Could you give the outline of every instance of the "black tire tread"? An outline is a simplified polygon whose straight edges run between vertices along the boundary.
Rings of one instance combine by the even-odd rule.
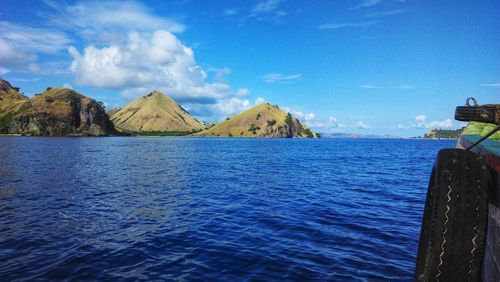
[[[458,149],[444,149],[439,152],[429,185],[423,219],[416,268],[416,281],[480,281],[480,276],[486,233],[487,224],[489,173],[488,168],[484,160],[477,154],[469,151]]]

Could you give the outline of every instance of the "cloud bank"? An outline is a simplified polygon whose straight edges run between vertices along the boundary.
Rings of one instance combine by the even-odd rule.
[[[146,89],[162,89],[169,95],[182,102],[193,100],[199,100],[208,103],[231,95],[231,87],[223,83],[207,83],[207,73],[196,64],[193,51],[180,42],[172,33],[164,30],[158,30],[149,35],[142,35],[136,31],[130,32],[127,41],[115,43],[108,46],[100,48],[93,45],[87,46],[81,54],[74,46],[68,49],[73,59],[70,69],[79,85],[92,86],[107,88],[124,89],[124,96],[135,97],[135,93],[144,95]]]
[[[437,120],[429,122],[427,122],[427,117],[424,115],[418,115],[420,116],[416,116],[414,122],[412,123],[412,127],[426,129],[446,128],[450,128],[454,127],[453,121],[450,119],[446,119],[441,121]]]

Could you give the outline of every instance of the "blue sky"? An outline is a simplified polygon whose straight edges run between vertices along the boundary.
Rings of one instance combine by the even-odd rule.
[[[30,97],[50,86],[66,86],[103,102],[110,108],[122,106],[137,97],[158,88],[173,97],[195,115],[208,122],[214,122],[235,114],[263,101],[268,101],[290,111],[318,132],[345,132],[387,134],[406,136],[421,135],[431,128],[457,128],[464,125],[453,120],[454,107],[463,104],[467,97],[473,96],[483,103],[500,103],[500,1],[401,1],[393,0],[326,1],[263,0],[241,1],[63,1],[49,0],[43,1],[3,0],[0,15],[0,76],[8,80]]]

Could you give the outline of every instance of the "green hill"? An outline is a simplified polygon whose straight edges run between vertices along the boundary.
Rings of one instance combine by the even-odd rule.
[[[300,123],[298,119],[293,118],[290,114],[283,111],[278,106],[267,103],[263,103],[226,120],[194,135],[197,136],[210,136],[233,137],[274,137],[279,138],[290,137],[317,137],[317,135],[308,128]]]
[[[452,130],[434,129],[425,133],[424,138],[429,139],[458,139],[462,131],[462,129]]]
[[[4,80],[0,80],[0,133],[21,134],[43,136],[92,135],[105,135],[116,134],[113,125],[101,104],[90,98],[70,89],[62,88],[49,88],[44,92],[30,99],[23,96],[14,88]]]
[[[111,118],[118,130],[136,133],[147,133],[176,132],[187,132],[189,133],[203,130],[207,126],[190,115],[187,111],[177,104],[174,100],[160,92],[155,91],[147,95],[139,98],[113,114]]]
[[[0,78],[0,133],[8,133],[8,128],[13,117],[29,100],[28,98],[19,93],[19,89],[14,87],[7,81]]]

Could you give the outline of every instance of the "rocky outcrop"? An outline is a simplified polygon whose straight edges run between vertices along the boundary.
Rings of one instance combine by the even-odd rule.
[[[26,99],[14,110],[7,111],[4,116],[4,133],[40,136],[92,136],[111,135],[116,133],[113,125],[101,104],[92,99],[78,93],[70,89],[60,88],[49,88],[48,90],[30,100],[23,96]],[[5,81],[0,84],[0,89],[10,86]]]
[[[260,130],[255,133],[256,137],[260,137],[283,138],[287,138],[308,137],[303,132],[305,127],[302,125],[298,119],[293,119],[290,124],[285,124],[281,126],[270,126],[266,124],[263,124]]]
[[[30,100],[31,107],[15,116],[9,130],[10,133],[14,133],[44,136],[88,135],[96,136],[114,134],[115,132],[113,125],[102,106],[94,100],[84,96],[70,89],[52,89]]]

